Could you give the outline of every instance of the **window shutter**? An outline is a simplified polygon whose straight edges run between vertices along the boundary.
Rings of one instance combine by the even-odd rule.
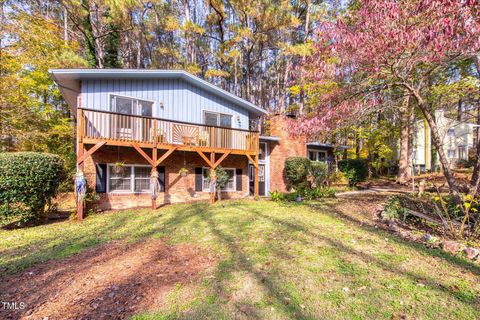
[[[163,166],[158,166],[157,169],[158,175],[159,173],[158,180],[158,181],[160,185],[160,192],[165,192],[166,187],[165,182],[165,167]]]
[[[195,191],[197,192],[201,192],[202,190],[202,179],[203,171],[201,167],[199,168],[195,168]]]
[[[99,193],[106,193],[107,171],[107,165],[105,164],[97,164],[95,165],[96,169],[96,192]]]
[[[240,168],[241,169],[236,169],[236,190],[238,191],[242,191],[242,169]]]

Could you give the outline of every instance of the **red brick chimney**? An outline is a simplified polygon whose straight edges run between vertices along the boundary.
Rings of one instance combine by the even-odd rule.
[[[284,171],[285,159],[296,156],[301,157],[307,157],[307,151],[306,144],[307,140],[306,137],[293,135],[289,131],[288,124],[289,118],[283,115],[274,115],[269,118],[270,126],[270,135],[276,137],[280,138],[280,141],[270,143],[270,190],[275,191],[286,192],[287,190],[284,175]]]

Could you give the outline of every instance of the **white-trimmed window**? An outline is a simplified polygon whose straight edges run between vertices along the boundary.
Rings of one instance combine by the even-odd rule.
[[[228,175],[229,179],[226,185],[222,190],[228,192],[232,191],[236,191],[236,170],[232,168],[223,168]],[[202,167],[202,190],[205,192],[210,192],[210,183],[208,178],[210,173],[210,168],[208,168],[204,167],[203,169]]]
[[[265,142],[260,142],[259,147],[259,153],[258,157],[260,161],[264,160],[266,159],[267,147]]]
[[[149,192],[150,190],[150,179],[151,167],[145,166],[135,166],[134,169],[134,192]]]
[[[327,160],[327,152],[322,150],[308,150],[308,156],[309,160],[314,161],[319,161],[326,162]]]
[[[265,180],[265,165],[259,165],[259,171],[258,169],[259,178],[259,182],[264,182]]]
[[[208,126],[217,126],[231,128],[232,126],[232,115],[228,114],[217,113],[209,111],[204,111],[204,124]]]
[[[468,158],[466,151],[466,147],[464,146],[459,146],[458,149],[458,158],[461,159],[467,160]]]
[[[151,168],[150,166],[136,165],[125,165],[119,173],[114,170],[114,165],[110,164],[108,166],[108,188],[107,192],[114,193],[146,193],[150,192],[150,174]]]
[[[455,154],[456,154],[455,150],[448,150],[447,153],[448,158],[455,158]]]
[[[110,94],[110,109],[111,111],[123,114],[144,116],[151,117],[152,115],[154,101],[148,101],[131,97],[122,96]]]
[[[109,175],[108,184],[110,192],[130,192],[131,190],[132,167],[128,166],[124,166],[120,172],[115,172],[113,165],[109,165]]]

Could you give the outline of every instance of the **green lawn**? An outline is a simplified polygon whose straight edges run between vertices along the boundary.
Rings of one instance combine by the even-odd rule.
[[[411,243],[399,239],[370,225],[365,217],[369,214],[365,203],[342,198],[303,204],[279,204],[266,201],[234,201],[210,207],[206,204],[172,205],[153,212],[147,209],[107,213],[89,217],[83,223],[64,222],[15,231],[0,231],[0,270],[13,273],[41,261],[65,257],[91,246],[117,239],[136,241],[151,237],[167,239],[169,243],[193,243],[212,251],[218,258],[218,263],[212,273],[202,276],[201,282],[187,286],[178,285],[170,294],[164,310],[150,311],[137,315],[136,319],[214,318],[258,318],[399,319],[403,318],[436,319],[480,319],[480,265]]]

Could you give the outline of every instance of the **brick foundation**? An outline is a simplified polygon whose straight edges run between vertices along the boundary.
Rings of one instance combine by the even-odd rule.
[[[166,191],[159,193],[157,200],[157,205],[202,200],[209,200],[209,192],[195,192],[195,168],[200,167],[207,167],[205,162],[196,152],[174,152],[160,165],[165,167],[165,187]],[[114,163],[120,161],[126,164],[149,165],[145,160],[134,148],[120,147],[120,153],[116,147],[106,147],[104,146],[94,153],[92,156],[85,160],[84,171],[89,186],[95,190],[96,178],[95,163]],[[151,207],[151,198],[150,194],[124,194],[102,193],[96,204],[97,208],[102,210],[131,208],[138,207]],[[248,185],[247,166],[248,164],[246,156],[240,155],[230,155],[221,163],[221,167],[228,168],[242,169],[242,191],[222,192],[222,198],[238,198],[248,195],[249,189]],[[187,176],[181,177],[178,172],[184,165],[184,159],[186,163],[185,167],[189,170]],[[151,157],[151,151],[145,150],[146,153]],[[159,158],[164,151],[159,151]],[[217,159],[222,155],[217,154]]]

